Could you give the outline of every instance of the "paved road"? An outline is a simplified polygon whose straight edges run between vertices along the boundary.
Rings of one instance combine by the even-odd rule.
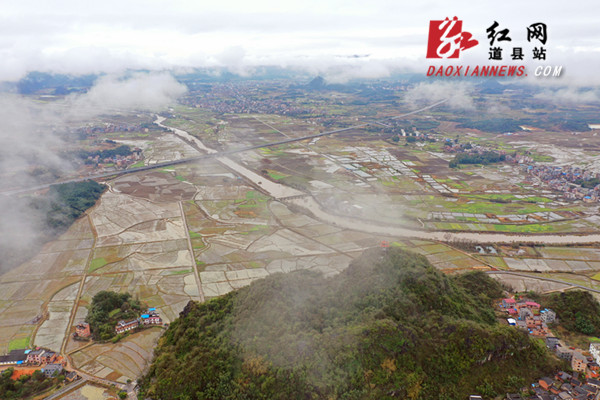
[[[80,387],[84,385],[89,382],[85,379],[81,379],[68,384],[58,391],[49,396],[45,397],[44,400],[49,400],[60,399],[63,395]]]
[[[160,168],[191,162],[211,159],[262,148],[271,147],[335,134],[361,128],[384,121],[398,119],[418,113],[435,107],[447,101],[443,100],[411,112],[370,122],[316,134],[299,137],[294,137],[278,141],[243,147],[235,149],[177,160],[158,163],[152,165],[105,173],[70,179],[52,183],[22,188],[12,189],[0,191],[0,194],[11,195],[29,192],[47,188],[55,184],[64,183],[80,182],[90,179],[99,179],[117,176]]]
[[[600,290],[595,289],[581,285],[573,283],[551,278],[544,277],[522,273],[510,271],[486,271],[486,273],[491,275],[494,274],[504,274],[517,276],[535,279],[547,281],[567,285],[571,287],[575,287],[597,293],[600,293]]]

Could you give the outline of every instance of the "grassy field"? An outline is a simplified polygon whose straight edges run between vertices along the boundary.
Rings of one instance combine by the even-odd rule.
[[[19,349],[28,348],[30,341],[30,337],[24,337],[20,338],[17,338],[10,341],[8,350],[11,351],[17,349]]]
[[[101,268],[107,264],[107,262],[105,258],[101,257],[100,258],[96,258],[91,261],[90,264],[88,272],[91,273]]]

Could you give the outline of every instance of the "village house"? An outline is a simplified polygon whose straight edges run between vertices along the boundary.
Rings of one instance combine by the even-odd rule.
[[[547,377],[542,377],[538,382],[541,388],[548,391],[553,384],[554,382],[551,378]]]
[[[67,382],[72,382],[78,379],[79,377],[75,371],[72,371],[65,374],[65,378]]]
[[[41,364],[50,364],[55,362],[57,358],[58,357],[56,353],[51,351],[46,350],[40,357]]]
[[[589,349],[589,351],[592,356],[596,362],[596,363],[600,364],[600,343],[591,343]]]
[[[516,304],[516,300],[512,298],[506,298],[502,300],[502,306],[505,308],[511,308]]]
[[[559,339],[555,337],[551,336],[547,336],[545,340],[546,346],[552,350],[554,350],[559,344]]]
[[[533,317],[534,315],[532,311],[529,308],[525,307],[521,307],[518,312],[519,316],[519,319],[524,320],[525,320],[530,317]]]
[[[26,362],[30,364],[37,364],[35,365],[48,364],[54,362],[56,358],[56,353],[42,348],[38,348],[38,349],[30,351],[27,356]]]
[[[158,313],[154,311],[149,311],[149,313],[141,315],[142,323],[145,325],[160,325],[162,322],[162,320]]]
[[[139,322],[136,318],[135,320],[129,321],[119,321],[115,328],[116,333],[118,334],[126,332],[134,329],[138,327],[139,326]]]
[[[556,313],[550,309],[545,309],[540,312],[540,316],[543,322],[547,324],[554,323],[556,319]]]
[[[537,315],[541,307],[540,304],[537,303],[532,301],[526,301],[525,303],[525,307],[526,306],[529,308]]]
[[[31,351],[27,349],[17,349],[9,352],[8,354],[0,356],[0,366],[5,365],[19,365],[26,362],[27,354]]]
[[[588,361],[586,373],[586,377],[588,380],[591,379],[595,379],[600,377],[600,365],[594,361],[593,362],[589,362],[589,358],[588,357]]]
[[[91,332],[89,324],[85,322],[81,322],[76,325],[76,332],[77,336],[83,337],[86,338],[90,336],[91,336]]]
[[[59,374],[63,371],[63,367],[62,364],[54,363],[56,364],[49,364],[45,366],[42,370],[42,371],[46,377],[50,378]]]
[[[592,378],[588,378],[587,380],[587,384],[595,387],[599,389],[600,389],[600,381],[596,379]]]
[[[562,346],[559,345],[556,349],[556,356],[560,358],[569,361],[573,358],[573,351],[570,349],[566,347]]]
[[[580,353],[581,352],[574,351],[572,352],[571,367],[574,371],[586,373],[587,363],[587,358]]]

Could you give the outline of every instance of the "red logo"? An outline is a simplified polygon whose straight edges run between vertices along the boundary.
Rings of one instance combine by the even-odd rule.
[[[471,33],[462,31],[462,20],[458,20],[456,16],[451,20],[447,18],[444,20],[430,20],[427,54],[427,58],[459,58],[460,51],[468,49],[477,45],[478,41],[474,39]]]

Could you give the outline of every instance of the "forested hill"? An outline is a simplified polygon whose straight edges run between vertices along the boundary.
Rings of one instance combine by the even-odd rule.
[[[558,367],[542,346],[517,329],[496,322],[491,304],[492,300],[501,296],[500,286],[481,272],[448,277],[432,267],[424,257],[396,249],[368,251],[341,274],[328,279],[307,271],[273,275],[248,287],[202,304],[190,303],[161,339],[149,372],[142,380],[140,398],[165,399],[428,399],[465,399],[476,393],[489,397],[513,391]]]

